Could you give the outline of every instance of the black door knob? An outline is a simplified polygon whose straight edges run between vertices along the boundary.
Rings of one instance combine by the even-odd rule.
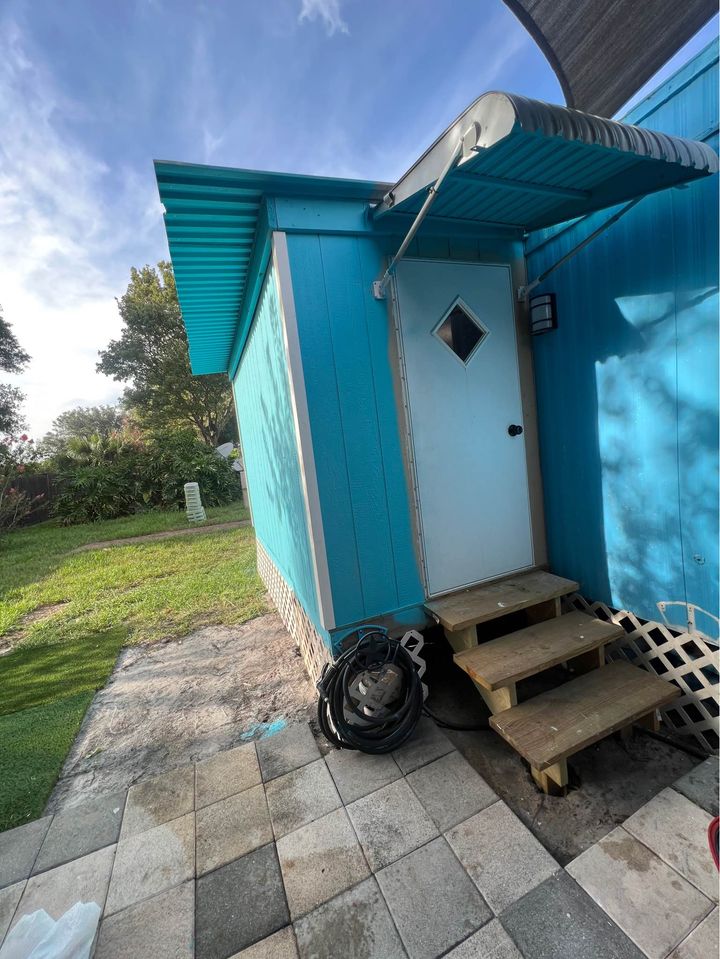
[[[508,434],[513,437],[522,434],[524,428],[520,425],[513,424],[508,427]]]

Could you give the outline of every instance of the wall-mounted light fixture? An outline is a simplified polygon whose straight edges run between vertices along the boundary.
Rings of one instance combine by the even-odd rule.
[[[548,293],[534,296],[529,299],[530,317],[530,331],[531,335],[540,335],[551,331],[557,328],[556,301],[555,293]]]

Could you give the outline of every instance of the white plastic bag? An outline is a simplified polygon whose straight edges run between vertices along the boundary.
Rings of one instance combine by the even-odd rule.
[[[87,903],[77,902],[55,922],[43,909],[22,917],[7,936],[0,952],[0,959],[90,959],[92,953],[101,912],[100,908],[95,902]]]

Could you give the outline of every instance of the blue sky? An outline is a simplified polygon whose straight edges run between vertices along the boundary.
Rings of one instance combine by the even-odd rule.
[[[114,300],[127,286],[129,269],[168,256],[151,162],[155,158],[394,181],[449,122],[480,93],[495,87],[563,103],[559,84],[538,49],[500,0],[145,0],[4,0],[0,8],[0,114],[4,118],[0,160],[0,304],[33,359],[29,371],[14,379],[27,392],[26,412],[33,435],[40,437],[62,410],[116,400],[122,387],[94,372],[97,353],[121,329]],[[666,75],[718,33],[715,20],[663,71]]]

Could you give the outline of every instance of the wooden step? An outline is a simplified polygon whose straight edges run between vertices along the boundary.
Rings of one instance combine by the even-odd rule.
[[[549,791],[548,777],[561,788],[567,786],[567,758],[595,742],[640,720],[652,723],[657,709],[665,706],[681,694],[678,688],[646,671],[624,662],[614,662],[491,717],[490,724],[507,742],[529,762],[535,778],[545,790]]]
[[[432,600],[426,601],[425,606],[447,632],[461,631],[487,621],[555,599],[576,591],[579,583],[539,570],[529,572],[475,587]]]
[[[579,611],[575,611],[523,629],[456,654],[453,661],[477,683],[489,692],[502,688],[556,665],[597,650],[602,653],[604,646],[625,634],[622,627]],[[588,665],[595,667],[603,664],[600,655],[587,658]]]

